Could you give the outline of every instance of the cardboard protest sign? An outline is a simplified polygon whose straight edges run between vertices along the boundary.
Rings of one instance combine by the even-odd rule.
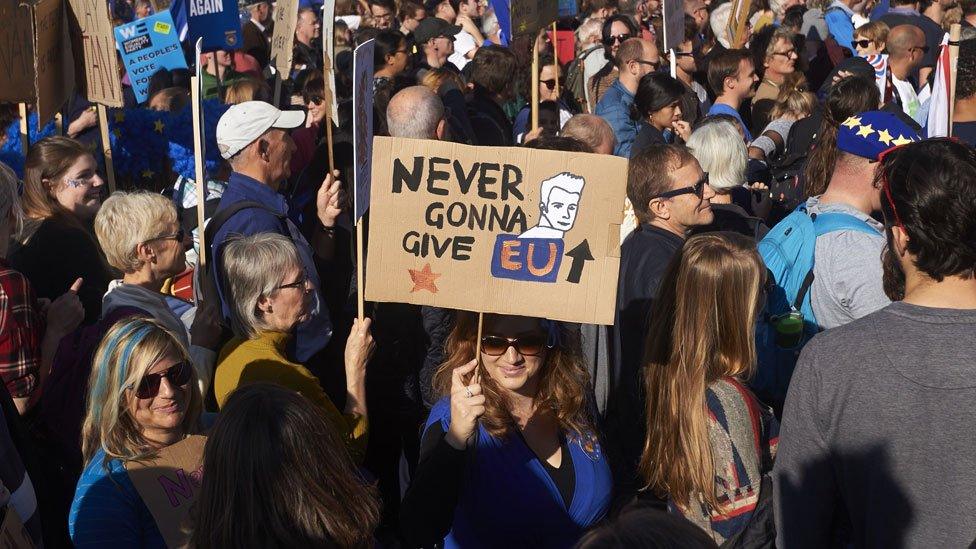
[[[271,46],[271,57],[272,63],[282,80],[289,80],[292,66],[294,36],[297,19],[299,4],[298,0],[277,0],[274,15],[274,25]]]
[[[338,112],[335,79],[335,74],[333,69],[334,61],[334,36],[335,14],[335,2],[324,2],[323,8],[321,28],[321,32],[323,47],[323,63],[322,67],[324,79],[324,92],[326,95],[325,100],[330,102],[331,108],[330,120],[338,120]]]
[[[242,33],[240,15],[237,2],[229,0],[187,0],[186,4],[187,16],[187,35],[190,43],[195,45],[198,39],[203,39],[202,46],[203,51],[211,51],[219,49],[228,50],[235,50],[241,47]]]
[[[358,221],[369,208],[373,134],[373,84],[374,62],[374,40],[370,39],[354,49],[353,70],[353,120],[354,172],[354,220]]]
[[[30,7],[16,0],[0,0],[0,21],[3,21],[3,29],[0,33],[0,101],[9,102],[32,102],[34,97],[32,36]]]
[[[84,74],[84,79],[80,81],[85,96],[89,101],[102,104],[109,107],[123,107],[121,79],[115,48],[113,30],[107,2],[96,0],[69,0],[69,26],[75,62],[75,74]]]
[[[663,12],[663,43],[665,51],[677,49],[683,40],[684,30],[684,20],[685,16],[683,0],[663,0],[662,8]]]
[[[514,314],[585,323],[612,324],[619,264],[619,235],[627,176],[627,161],[619,157],[518,148],[476,147],[436,141],[375,137],[373,147],[373,187],[367,263],[366,300],[409,303],[484,312]]]
[[[7,506],[5,510],[3,520],[0,524],[0,549],[31,549],[35,546],[26,528],[18,514],[11,506]]]
[[[745,44],[746,29],[752,0],[732,0],[732,4],[727,29],[728,37],[732,48],[742,48]]]
[[[522,34],[532,34],[549,25],[558,18],[559,0],[510,0],[510,38]]]
[[[157,459],[140,462],[129,462],[126,467],[128,474],[139,494],[150,511],[168,547],[182,547],[186,545],[188,534],[185,530],[185,522],[192,506],[198,497],[203,471],[203,454],[206,441],[206,436],[193,435],[160,451]]]
[[[120,26],[115,28],[115,38],[127,73],[138,103],[149,101],[149,83],[152,75],[161,69],[186,69],[187,67],[173,20],[168,9],[161,12]]]
[[[57,112],[74,92],[75,79],[65,9],[63,0],[38,0],[32,5],[33,41],[35,54],[34,65],[34,87],[36,91],[36,100],[35,107],[38,114],[38,128],[43,127]]]

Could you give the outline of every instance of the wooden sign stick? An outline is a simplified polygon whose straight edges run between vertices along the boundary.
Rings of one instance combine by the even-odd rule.
[[[97,108],[100,132],[104,157],[107,180],[110,194],[116,191],[116,183],[112,153],[111,144],[109,137],[108,121],[106,108],[102,103],[98,103]]]
[[[20,118],[19,127],[21,141],[22,153],[26,160],[29,151],[30,143],[30,139],[28,125],[28,111],[26,103],[19,103],[19,114]]]
[[[200,90],[197,76],[191,76],[191,97],[194,152],[195,182],[197,205],[197,230],[199,243],[198,264],[197,268],[206,268],[207,258],[204,227],[205,213],[205,202],[207,187],[204,166],[204,161],[202,149],[201,128],[201,105]]]
[[[539,41],[537,35],[533,45],[532,71],[531,106],[531,129],[536,130],[539,125],[539,46],[538,48]]]
[[[363,252],[364,248],[363,241],[363,217],[356,222],[356,243],[357,249],[356,253],[357,263],[357,309],[359,322],[363,322],[364,318],[364,261]]]
[[[954,106],[956,94],[957,71],[959,52],[959,43],[961,31],[961,24],[954,24],[950,27],[949,48],[950,82],[950,94],[948,106],[949,110],[948,136],[953,136],[954,120]]]
[[[282,80],[280,72],[276,71],[275,75],[273,99],[275,108],[280,108],[280,100],[282,85]]]
[[[559,60],[558,45],[557,24],[554,20],[552,24],[552,40],[554,64],[556,68],[555,93],[558,101],[560,96],[559,75],[561,71]]]
[[[54,118],[56,134],[63,137],[64,133],[63,116],[61,112],[56,113]]]

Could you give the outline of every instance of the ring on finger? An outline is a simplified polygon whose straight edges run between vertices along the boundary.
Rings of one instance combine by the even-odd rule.
[[[465,389],[466,393],[466,396],[469,398],[471,398],[473,395],[470,389],[468,388]]]

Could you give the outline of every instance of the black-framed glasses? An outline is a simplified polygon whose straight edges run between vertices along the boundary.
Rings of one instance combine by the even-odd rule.
[[[851,45],[855,48],[867,48],[872,45],[873,41],[868,39],[861,39],[859,40],[853,40]]]
[[[490,335],[482,337],[481,344],[481,351],[490,356],[501,356],[507,351],[509,347],[514,347],[518,353],[527,356],[538,356],[547,346],[548,339],[545,334],[534,333],[512,338]]]
[[[924,53],[922,54],[926,54],[930,51],[928,50],[930,49],[928,45],[924,45],[924,46],[910,48],[909,51],[920,50]]]
[[[658,199],[669,198],[685,194],[695,194],[699,199],[703,199],[705,186],[709,183],[709,177],[708,173],[704,173],[702,177],[692,186],[685,187],[665,192],[652,196],[651,199]]]
[[[547,80],[540,80],[540,83],[544,85],[547,89],[551,91],[555,90],[558,80],[554,79],[549,79]]]
[[[180,387],[188,383],[190,379],[192,366],[187,361],[182,361],[161,372],[145,375],[140,382],[136,390],[136,396],[141,399],[155,398],[158,394],[162,378],[167,378],[172,385]]]
[[[632,35],[628,33],[621,33],[623,34],[613,35],[609,36],[606,40],[603,41],[605,45],[612,45],[616,42],[622,42],[632,37]]]
[[[297,288],[305,290],[307,287],[308,278],[307,274],[303,273],[299,278],[299,279],[294,282],[277,286],[276,290],[277,289],[282,289]]]
[[[155,237],[147,240],[142,243],[146,243],[155,241],[160,240],[174,240],[178,242],[183,242],[185,238],[186,234],[185,229],[181,228],[175,233]]]
[[[774,56],[778,55],[783,56],[787,58],[789,58],[797,55],[797,53],[795,49],[791,49],[783,52],[777,52],[775,51],[771,54]]]
[[[675,51],[675,56],[678,57],[694,57],[695,53],[693,52],[687,52]]]
[[[654,70],[657,70],[660,66],[660,61],[649,61],[641,59],[635,59],[634,61],[639,64],[651,66]]]

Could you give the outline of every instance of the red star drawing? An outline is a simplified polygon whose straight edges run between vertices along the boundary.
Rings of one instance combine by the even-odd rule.
[[[421,290],[427,290],[433,293],[437,293],[438,289],[434,283],[436,279],[443,275],[439,273],[433,273],[428,262],[421,270],[407,269],[413,283],[413,287],[411,293]]]

